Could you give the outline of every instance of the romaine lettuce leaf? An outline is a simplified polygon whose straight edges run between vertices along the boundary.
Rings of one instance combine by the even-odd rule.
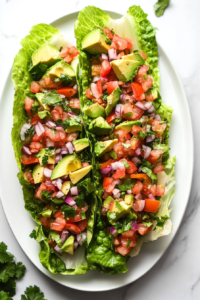
[[[171,118],[173,110],[173,108],[165,104],[162,104],[157,111],[157,115],[158,113],[161,117],[163,122],[164,121],[167,121],[167,126],[162,136],[163,142],[164,143],[168,145],[169,141],[169,131],[171,123]]]

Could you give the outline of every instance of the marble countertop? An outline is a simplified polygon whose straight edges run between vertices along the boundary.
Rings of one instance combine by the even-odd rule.
[[[200,151],[199,133],[200,123],[199,113],[200,107],[199,92],[198,88],[200,80],[200,60],[199,56],[200,42],[199,36],[200,20],[199,16],[200,4],[198,0],[187,0],[177,1],[173,0],[162,18],[156,18],[153,9],[153,5],[157,0],[125,0],[122,5],[116,1],[101,0],[100,3],[94,0],[76,0],[72,1],[66,0],[0,0],[0,94],[14,57],[20,47],[19,41],[30,31],[31,26],[40,22],[49,23],[63,15],[81,9],[88,4],[95,5],[107,10],[113,10],[124,14],[128,7],[134,4],[139,4],[149,14],[149,18],[155,27],[159,29],[157,33],[157,39],[169,56],[179,75],[187,96],[193,123],[195,147],[194,148],[195,162],[193,180],[189,202],[179,230],[168,250],[153,268],[145,275],[135,282],[127,286],[110,292],[94,293],[79,292],[62,286],[43,275],[29,260],[17,242],[9,226],[0,203],[0,241],[4,241],[8,246],[9,251],[15,255],[18,261],[23,261],[27,268],[26,276],[17,283],[17,295],[13,298],[18,300],[27,286],[37,284],[45,294],[45,298],[49,300],[75,299],[111,299],[121,299],[126,300],[133,299],[142,300],[146,298],[150,300],[156,299],[169,300],[180,300],[200,299],[200,244],[199,229],[200,211],[199,207],[200,201],[199,179],[200,161],[197,156]],[[184,175],[187,176],[187,168]]]

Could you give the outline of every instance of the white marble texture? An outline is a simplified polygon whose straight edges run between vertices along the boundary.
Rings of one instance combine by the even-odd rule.
[[[76,299],[121,299],[125,300],[134,299],[141,300],[145,299],[180,300],[200,299],[200,238],[199,229],[200,211],[199,207],[200,201],[199,178],[200,163],[198,156],[200,149],[199,134],[200,120],[199,116],[200,106],[199,98],[200,66],[199,50],[200,46],[199,32],[200,26],[200,2],[196,0],[171,0],[170,6],[166,11],[164,16],[158,19],[154,16],[153,5],[156,0],[123,0],[122,5],[117,1],[100,0],[100,2],[89,0],[76,0],[72,1],[66,0],[0,0],[0,93],[14,57],[20,47],[19,41],[28,33],[31,26],[40,22],[49,22],[63,15],[82,8],[89,4],[95,5],[105,9],[123,13],[133,4],[140,4],[149,15],[151,21],[155,27],[160,28],[157,32],[157,38],[171,59],[179,74],[187,95],[193,124],[195,145],[195,163],[193,181],[189,202],[179,230],[169,249],[155,266],[145,275],[134,283],[122,288],[110,292],[98,293],[89,293],[76,291],[59,285],[48,278],[35,268],[21,249],[14,237],[5,217],[1,204],[0,205],[0,241],[3,240],[8,246],[10,251],[16,256],[18,261],[23,261],[27,268],[26,276],[17,284],[17,294],[13,299],[18,299],[27,286],[37,284],[45,294],[47,300]],[[187,178],[187,168],[184,174]]]

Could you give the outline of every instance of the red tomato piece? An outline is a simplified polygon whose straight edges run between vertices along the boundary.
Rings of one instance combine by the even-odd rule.
[[[74,224],[72,223],[67,222],[65,226],[65,228],[71,232],[71,233],[76,234],[80,234],[81,232],[80,228]]]
[[[86,92],[86,96],[87,98],[92,100],[94,98],[92,93],[90,89],[87,89]]]
[[[165,185],[157,185],[156,188],[156,196],[163,196],[165,193]]]
[[[103,187],[105,190],[105,186],[106,187],[111,184],[112,184],[113,180],[113,178],[105,177],[103,180]]]
[[[146,54],[144,52],[140,51],[139,53],[142,57],[142,58],[146,60],[147,58]]]
[[[131,135],[127,132],[123,130],[118,130],[114,132],[114,134],[118,140],[120,142],[124,143],[128,140],[131,139]]]
[[[110,113],[111,114],[107,116],[107,122],[110,123],[114,120],[116,119],[115,110],[114,110]]]
[[[127,43],[128,45],[127,41],[123,39],[116,34],[114,34],[113,38],[113,42],[118,50],[123,50],[127,48]],[[111,43],[111,47],[112,49],[112,45]]]
[[[156,185],[154,184],[152,185],[144,185],[143,188],[142,193],[146,195],[147,195],[151,193],[155,196],[156,194]]]
[[[138,224],[138,229],[137,229],[139,233],[139,234],[143,235],[150,231],[152,229],[153,225],[149,227],[147,227],[142,223],[140,224]]]
[[[153,169],[154,174],[155,173],[159,173],[163,171],[164,171],[164,167],[160,161]]]
[[[131,249],[131,247],[127,247],[126,245],[126,247],[122,246],[119,246],[115,248],[115,251],[123,256],[127,255]]]
[[[31,172],[29,171],[27,171],[23,174],[25,179],[30,183],[34,184],[34,180]]]
[[[39,218],[40,221],[42,225],[48,228],[50,227],[50,222],[51,222],[49,217],[48,219],[41,215]]]
[[[100,75],[102,76],[106,76],[110,73],[111,69],[111,66],[109,62],[107,61],[109,60],[103,60],[101,64],[101,68]]]
[[[50,138],[52,142],[53,141],[54,142],[62,140],[61,139],[60,132],[56,131],[55,130],[53,134],[52,130],[49,128],[47,130],[46,128],[45,135],[45,136]]]
[[[123,118],[124,118],[128,120],[137,120],[141,118],[144,112],[143,110],[139,108],[134,105],[129,104],[131,103],[125,103],[127,104],[123,105],[123,115],[122,113]]]
[[[152,164],[153,164],[160,160],[161,159],[164,152],[164,150],[159,150],[156,149],[152,150],[147,160]]]
[[[113,35],[111,31],[111,30],[106,27],[103,27],[102,29],[105,34],[107,35],[108,39],[113,39]]]
[[[167,124],[166,123],[162,124],[159,123],[162,121],[158,120],[153,120],[152,125],[152,130],[156,132],[158,131],[161,132],[159,131],[164,132],[165,131]]]
[[[34,93],[38,93],[42,91],[42,87],[35,81],[33,81],[32,80],[31,85],[30,91]]]
[[[107,90],[109,96],[118,86],[119,86],[118,81],[110,81],[109,83],[108,81]]]
[[[30,111],[32,106],[34,102],[34,100],[30,99],[32,98],[26,97],[25,100],[25,104],[24,108],[28,113]]]
[[[74,89],[69,87],[63,87],[65,88],[61,88],[57,90],[58,93],[63,95],[68,98],[70,98],[78,92]]]
[[[127,38],[124,39],[127,41],[127,47],[126,48],[130,50],[132,47],[132,45],[136,42],[134,40]]]
[[[149,199],[145,199],[145,204],[144,211],[149,212],[156,213],[160,205],[160,201]]]
[[[139,126],[133,125],[131,132],[134,136],[138,136],[138,132],[143,131],[145,130],[143,128]]]
[[[137,171],[137,168],[135,164],[131,161],[127,161],[127,162],[129,166],[129,168],[126,168],[126,173],[131,174]]]
[[[70,107],[80,109],[80,99],[76,98],[74,98],[70,100],[69,105]]]
[[[59,211],[58,209],[54,215],[55,218],[61,217],[59,218],[64,218],[64,216],[61,210],[60,208]]]
[[[38,153],[39,151],[40,150],[44,148],[44,147],[41,143],[37,142],[31,142],[30,147],[31,154],[32,153]]]
[[[131,142],[131,147],[130,148],[134,150],[136,150],[139,146],[140,148],[141,143],[140,145],[141,142],[140,139],[136,138],[132,138],[130,142]]]
[[[53,230],[58,231],[62,231],[65,227],[65,225],[63,224],[58,223],[54,222],[53,221],[50,225],[50,229]]]
[[[121,169],[123,170],[117,170],[113,175],[113,179],[116,180],[117,179],[121,179],[125,177],[125,169]]]
[[[139,194],[143,188],[143,184],[139,181],[137,181],[137,182],[132,189],[132,193],[135,194]]]
[[[21,160],[22,164],[27,165],[32,164],[39,163],[39,161],[37,157],[31,156],[25,154],[21,156]]]
[[[87,226],[87,219],[85,219],[83,220],[79,222],[78,221],[76,225],[80,228],[81,232],[84,231]]]
[[[37,113],[36,116],[35,114],[31,120],[31,125],[35,125],[39,122],[43,123],[42,122],[42,121],[39,117]]]
[[[134,95],[134,97],[137,97],[141,96],[144,92],[144,91],[141,85],[136,82],[132,82],[131,85]]]

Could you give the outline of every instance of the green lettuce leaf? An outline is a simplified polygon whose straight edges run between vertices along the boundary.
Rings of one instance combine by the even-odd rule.
[[[157,111],[157,115],[158,114],[161,116],[162,120],[162,121],[166,121],[167,122],[167,126],[163,134],[162,135],[162,142],[168,145],[169,141],[169,132],[171,121],[172,114],[173,110],[173,108],[165,104],[162,104]]]

